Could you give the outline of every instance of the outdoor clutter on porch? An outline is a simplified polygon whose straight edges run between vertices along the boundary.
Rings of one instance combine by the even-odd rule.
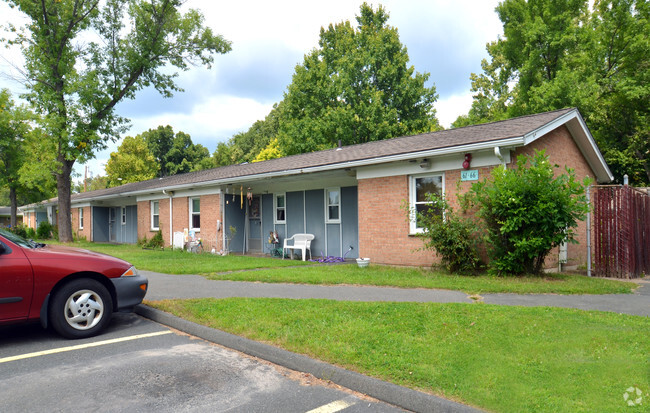
[[[309,250],[309,255],[311,260],[311,241],[316,237],[312,234],[308,234],[301,233],[295,234],[291,237],[284,240],[283,253],[283,260],[286,250],[288,249],[290,253],[291,259],[293,259],[293,251],[294,249],[302,251],[302,260],[306,262],[306,251]],[[287,242],[293,240],[293,244],[291,245]]]

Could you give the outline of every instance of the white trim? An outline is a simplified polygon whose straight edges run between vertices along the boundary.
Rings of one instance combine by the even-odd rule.
[[[274,193],[273,196],[273,203],[274,225],[276,225],[281,224],[286,225],[287,212],[287,201],[286,192],[282,192],[284,193]],[[277,208],[278,210],[277,202],[277,198],[278,196],[282,196],[284,200],[284,206],[282,207],[284,210],[284,220],[278,220],[277,217]]]
[[[83,207],[78,207],[78,213],[79,229],[84,229],[84,225],[83,220],[84,219],[83,215]]]
[[[199,209],[198,213],[199,219],[200,221],[200,214],[201,216],[200,207],[201,198],[197,196],[193,197],[188,197],[189,204],[188,208],[189,212],[189,223],[188,227],[190,231],[200,232],[200,227],[195,228],[194,226],[193,228],[193,217],[195,213],[193,209],[193,201],[198,199],[199,203]]]
[[[415,234],[422,233],[424,229],[416,227],[417,223],[416,222],[415,214],[416,208],[416,179],[420,178],[437,176],[441,177],[441,194],[444,198],[445,194],[445,173],[443,172],[441,173],[438,172],[434,173],[427,173],[421,174],[409,175],[409,217],[410,215],[409,230],[410,234]]]
[[[339,187],[324,188],[325,208],[325,224],[341,224],[341,216],[342,212],[341,203],[341,188]],[[338,204],[334,205],[334,204],[330,205],[329,200],[329,195],[328,197],[330,191],[334,192],[334,191],[338,192]],[[338,218],[332,219],[329,215],[329,206],[338,206]]]
[[[126,206],[122,206],[120,208],[122,209],[120,210],[121,216],[121,225],[126,225],[127,223],[127,210]]]
[[[160,229],[160,201],[158,200],[151,200],[150,203],[150,229],[153,231],[159,231]],[[154,227],[154,215],[158,215],[158,227]],[[158,214],[154,214],[154,203],[158,203]]]

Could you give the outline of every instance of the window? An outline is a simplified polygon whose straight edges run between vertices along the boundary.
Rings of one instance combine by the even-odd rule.
[[[78,208],[79,218],[79,229],[83,229],[84,228],[83,215],[83,208]]]
[[[330,188],[326,190],[326,198],[327,220],[328,223],[340,223],[340,188]]]
[[[190,206],[190,230],[200,231],[200,198],[189,198]]]
[[[151,229],[154,230],[159,230],[159,201],[151,201]]]
[[[126,207],[121,207],[121,223],[122,225],[126,225]]]
[[[274,194],[274,208],[275,210],[274,221],[275,224],[282,224],[286,223],[286,194]]]
[[[443,212],[433,206],[426,196],[428,194],[437,194],[442,197],[443,193],[443,175],[430,175],[426,176],[410,176],[410,186],[409,190],[411,211],[423,212],[429,210],[433,210],[437,213],[441,214]],[[423,228],[417,223],[415,214],[412,215],[410,226],[411,233],[423,232]]]

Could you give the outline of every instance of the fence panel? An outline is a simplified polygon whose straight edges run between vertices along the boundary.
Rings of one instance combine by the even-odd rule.
[[[595,186],[593,205],[594,229],[595,275],[604,277],[627,278],[635,278],[650,274],[650,195],[645,191],[627,186]]]

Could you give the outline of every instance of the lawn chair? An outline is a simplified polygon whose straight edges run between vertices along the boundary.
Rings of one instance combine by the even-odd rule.
[[[302,250],[302,260],[306,262],[306,251],[309,250],[309,255],[311,260],[311,248],[310,250],[311,241],[316,237],[312,234],[306,234],[303,233],[299,234],[295,234],[291,237],[284,240],[283,249],[283,260],[287,249],[288,249],[290,253],[291,259],[293,259],[293,250]],[[293,241],[292,245],[289,245],[289,241]]]

